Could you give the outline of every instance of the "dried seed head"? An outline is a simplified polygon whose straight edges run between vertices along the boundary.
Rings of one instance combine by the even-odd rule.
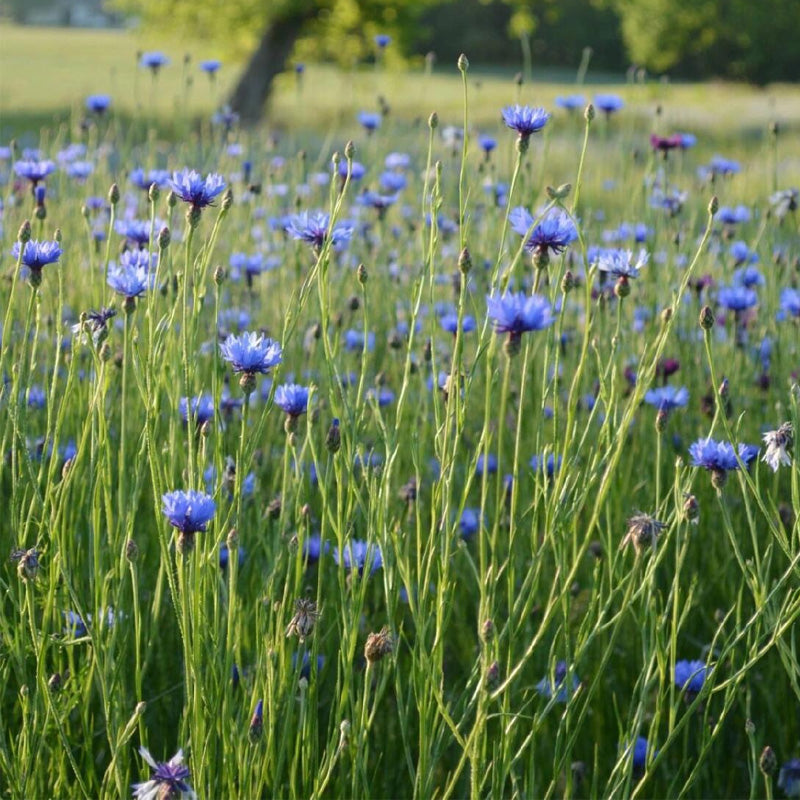
[[[379,661],[385,656],[392,653],[394,648],[394,642],[388,626],[384,626],[379,632],[369,634],[366,641],[364,654],[368,664],[373,664]]]
[[[35,581],[38,575],[40,567],[39,554],[35,547],[27,550],[16,550],[11,553],[10,560],[18,562],[17,569],[19,578],[24,582]]]
[[[773,774],[777,767],[777,758],[772,748],[768,745],[764,747],[759,759],[759,770],[766,776]]]
[[[314,627],[320,615],[316,604],[312,599],[301,598],[295,601],[295,612],[287,628],[286,633],[287,637],[294,635],[298,637],[301,643],[313,633]]]
[[[621,548],[628,544],[632,545],[637,555],[645,548],[649,547],[655,551],[659,535],[666,525],[647,514],[641,513],[635,515],[628,519],[626,536],[622,539]]]

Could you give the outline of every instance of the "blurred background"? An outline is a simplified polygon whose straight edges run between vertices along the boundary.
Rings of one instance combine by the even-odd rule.
[[[378,65],[390,72],[452,72],[461,51],[469,56],[473,72],[506,80],[518,72],[525,80],[554,84],[597,83],[735,81],[759,85],[796,82],[800,74],[800,0],[439,0],[82,0],[3,0],[0,15],[0,134],[6,138],[66,114],[82,93],[112,93],[118,111],[133,97],[131,109],[176,109],[197,114],[228,105],[244,123],[261,121],[275,90],[301,81],[307,65],[355,73]],[[158,93],[148,96],[143,87],[148,75],[134,76],[143,53],[159,48],[170,57],[171,63],[153,71],[163,73]],[[193,86],[206,81],[196,68],[202,59],[220,59],[223,67],[208,76],[209,86]]]

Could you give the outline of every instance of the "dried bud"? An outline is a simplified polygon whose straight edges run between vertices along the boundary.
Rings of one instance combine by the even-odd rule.
[[[459,255],[458,266],[460,272],[465,275],[469,273],[472,267],[471,255],[467,247],[464,247]]]
[[[394,646],[393,639],[388,627],[384,626],[378,633],[370,633],[367,638],[364,654],[368,664],[373,664],[378,662],[385,656],[392,653]]]
[[[135,563],[138,559],[139,555],[139,548],[136,542],[132,539],[128,539],[126,543],[125,552],[125,556],[127,561],[131,563]]]
[[[10,557],[12,561],[18,561],[17,570],[18,576],[23,582],[34,581],[37,577],[40,569],[39,554],[35,547],[27,550],[16,550],[12,552]]]
[[[774,773],[777,767],[777,758],[772,748],[768,745],[764,747],[759,759],[759,769],[766,777]]]
[[[683,511],[683,515],[686,520],[695,524],[699,521],[699,505],[696,497],[692,494],[685,494],[684,497],[685,498],[682,511]]]
[[[267,516],[271,519],[276,519],[280,516],[281,512],[282,504],[280,496],[277,496],[269,503],[266,509]]]
[[[713,311],[707,304],[701,308],[699,319],[699,325],[704,330],[710,330],[715,325],[715,320]]]
[[[295,603],[295,612],[287,628],[286,633],[286,637],[296,635],[301,643],[313,633],[314,627],[320,616],[316,603],[310,599],[300,598]]]
[[[331,454],[335,454],[341,448],[341,436],[339,418],[334,418],[327,433],[325,444],[326,448]]]

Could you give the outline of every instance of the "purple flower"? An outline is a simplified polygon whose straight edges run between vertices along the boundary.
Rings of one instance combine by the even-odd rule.
[[[380,216],[392,205],[397,201],[397,194],[386,195],[371,191],[366,191],[356,197],[356,202],[360,205],[377,209]]]
[[[133,796],[142,800],[155,800],[168,797],[172,800],[196,800],[196,794],[188,782],[190,776],[190,772],[183,762],[183,751],[179,750],[168,762],[156,762],[145,747],[140,747],[139,752],[144,759],[152,769],[152,774],[150,780],[132,785]]]
[[[198,427],[214,418],[215,413],[214,398],[209,394],[204,394],[191,398],[181,397],[179,401],[179,413],[184,422],[188,422],[191,414],[191,419],[195,422]]]
[[[584,95],[580,94],[571,94],[573,95],[562,96],[558,96],[554,99],[556,105],[569,111],[573,111],[584,107],[586,103]]]
[[[159,51],[150,51],[142,54],[140,58],[139,65],[142,67],[151,69],[154,74],[163,66],[169,65],[170,59],[163,53]]]
[[[135,186],[147,192],[153,183],[160,189],[166,188],[171,182],[171,177],[168,170],[153,169],[146,173],[142,168],[138,168],[131,171],[129,175],[129,179]]]
[[[291,417],[297,417],[303,414],[307,411],[309,399],[309,388],[295,384],[283,384],[276,389],[274,401],[285,413]]]
[[[728,287],[721,287],[718,293],[717,300],[720,305],[728,309],[736,312],[740,312],[756,305],[758,298],[754,290],[741,286],[732,286]]]
[[[290,216],[285,229],[292,238],[308,243],[318,250],[322,248],[324,243],[329,236],[333,246],[338,247],[348,242],[352,236],[353,230],[351,225],[344,223],[338,223],[329,231],[330,215],[320,212],[306,212]]]
[[[16,174],[20,177],[28,179],[31,183],[35,185],[49,175],[55,170],[55,165],[53,161],[49,160],[40,161],[36,160],[22,160],[14,163],[13,167]]]
[[[747,466],[758,453],[758,447],[740,443],[735,451],[731,443],[722,441],[718,442],[710,439],[699,439],[690,446],[689,452],[692,457],[692,466],[706,469],[716,473],[725,473],[729,471],[739,469],[739,462],[736,456],[737,452],[742,462]]]
[[[569,216],[564,212],[557,209],[552,209],[534,226],[534,217],[523,207],[517,207],[509,213],[509,222],[513,230],[521,236],[530,235],[525,244],[525,249],[534,254],[546,254],[550,252],[556,255],[561,254],[569,244],[578,238],[577,230]]]
[[[170,184],[172,189],[179,198],[185,202],[189,203],[195,208],[202,208],[213,205],[213,200],[225,189],[226,183],[219,174],[209,174],[204,178],[194,170],[185,169],[179,172],[174,172]]]
[[[560,468],[562,463],[562,456],[551,453],[546,456],[542,455],[535,455],[531,457],[529,464],[535,473],[541,472],[545,474],[548,478],[552,478]]]
[[[374,36],[374,41],[378,48],[382,50],[386,48],[392,41],[391,37],[387,34],[378,34]]]
[[[725,225],[732,226],[749,221],[751,216],[749,208],[743,205],[739,205],[735,207],[723,206],[719,208],[716,215],[716,219]]]
[[[357,116],[358,121],[368,133],[372,133],[380,127],[382,120],[381,114],[376,112],[360,111]]]
[[[455,335],[458,327],[458,315],[454,313],[442,315],[439,321],[442,328],[447,332]],[[476,326],[476,321],[474,317],[470,315],[464,315],[462,321],[462,332],[466,333],[475,330]]]
[[[522,140],[527,140],[530,135],[543,129],[551,116],[544,108],[538,107],[523,106],[516,104],[502,109],[502,118],[506,126],[516,131]]]
[[[97,114],[102,114],[107,111],[111,104],[111,97],[106,94],[94,94],[87,97],[85,103],[87,110]]]
[[[608,115],[621,110],[625,105],[623,100],[618,95],[612,94],[596,94],[593,99],[593,103],[596,108]]]
[[[780,300],[781,309],[788,314],[794,317],[800,317],[800,292],[794,288],[786,287],[781,291]]]
[[[601,272],[606,272],[616,277],[629,279],[638,277],[640,269],[645,266],[649,258],[649,254],[644,249],[640,250],[636,262],[633,261],[634,257],[633,251],[613,248],[602,250],[599,254],[595,263]]]
[[[462,539],[469,539],[478,532],[481,524],[481,519],[480,508],[464,508],[459,521],[459,526]]]
[[[239,336],[231,335],[220,346],[220,350],[224,359],[232,364],[235,374],[240,372],[250,374],[260,373],[264,374],[281,362],[282,358],[282,351],[279,343],[256,332],[244,332]]]
[[[383,566],[383,561],[380,546],[376,543],[368,543],[361,540],[352,539],[346,543],[340,554],[339,547],[334,547],[333,557],[336,564],[350,570],[357,569],[360,575],[369,561],[369,570],[372,574]]]
[[[147,245],[150,240],[150,235],[151,225],[149,220],[134,220],[117,220],[114,227],[116,232],[138,246]],[[161,226],[158,219],[154,229],[157,233]]]
[[[499,334],[506,333],[519,337],[523,332],[542,330],[552,325],[555,320],[552,307],[546,298],[538,295],[528,296],[521,292],[517,293],[507,292],[501,296],[495,295],[487,296],[488,315],[493,322],[495,332]]]
[[[168,519],[171,525],[183,533],[191,534],[205,531],[208,523],[213,517],[216,509],[214,500],[204,493],[194,490],[185,491],[177,490],[162,495],[163,506],[162,512]]]
[[[576,674],[572,673],[570,683],[567,682],[568,667],[566,662],[562,660],[557,662],[554,675],[552,679],[549,675],[538,682],[535,687],[537,692],[544,697],[549,699],[553,697],[559,702],[565,703],[569,698],[580,687],[580,682]]]
[[[151,275],[145,267],[137,265],[128,265],[122,264],[118,267],[109,269],[107,280],[109,286],[127,299],[136,298],[153,285],[154,275]]]
[[[58,242],[30,240],[25,244],[22,253],[22,263],[35,273],[40,273],[42,268],[47,265],[58,262],[62,253],[62,249]],[[20,242],[15,242],[12,248],[11,253],[14,258],[19,260],[20,252]]]
[[[704,662],[697,660],[682,660],[675,663],[674,676],[675,685],[680,689],[685,690],[687,694],[696,694],[700,692],[707,676],[711,669],[705,666]]]
[[[670,385],[648,390],[643,398],[645,402],[655,407],[660,411],[668,413],[674,409],[680,407],[684,407],[687,405],[689,396],[688,390],[684,387],[677,388]]]

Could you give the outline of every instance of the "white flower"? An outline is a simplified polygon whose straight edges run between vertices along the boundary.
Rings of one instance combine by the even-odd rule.
[[[791,423],[787,423],[782,424],[777,430],[769,431],[763,435],[763,441],[768,446],[761,460],[768,464],[775,473],[780,465],[791,466],[791,458],[788,451],[791,449],[793,441],[793,432]]]

